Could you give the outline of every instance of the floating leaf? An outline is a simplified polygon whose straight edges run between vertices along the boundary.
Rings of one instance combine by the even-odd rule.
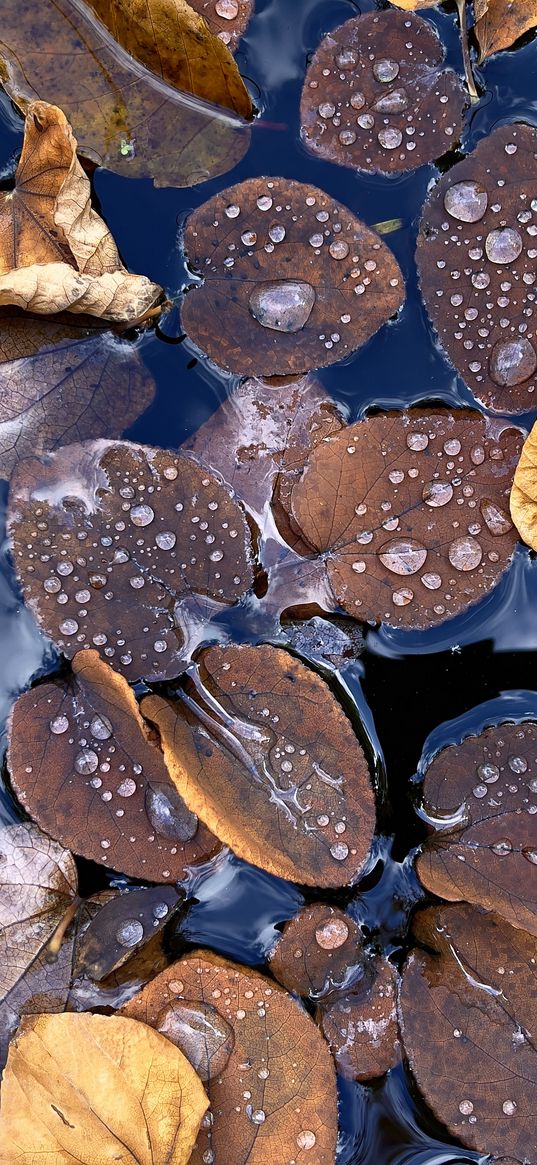
[[[32,102],[28,108],[22,154],[17,168],[15,191],[0,195],[0,304],[12,304],[41,314],[51,314],[64,311],[83,312],[113,321],[135,321],[156,303],[163,291],[145,276],[131,275],[122,265],[112,235],[101,218],[91,208],[91,186],[76,156],[76,142],[62,110],[42,102]]]
[[[537,1152],[537,1121],[535,1105],[536,1072],[534,1043],[536,983],[535,938],[492,915],[466,904],[434,907],[415,917],[416,938],[427,948],[412,951],[404,969],[400,1000],[403,1040],[413,1073],[430,1107],[453,1135],[477,1153],[498,1156],[510,1155],[519,1162],[533,1161]]]
[[[415,410],[405,413],[387,413],[365,418],[318,445],[291,496],[292,516],[306,542],[322,557],[328,581],[337,602],[357,619],[410,627],[429,627],[465,609],[490,591],[509,563],[517,538],[509,516],[507,500],[522,438],[519,430],[499,425],[494,431],[487,419],[469,410]]]
[[[37,95],[55,102],[65,111],[73,127],[81,153],[116,172],[135,177],[152,176],[157,185],[189,186],[225,172],[239,162],[248,147],[250,134],[240,117],[175,88],[176,66],[182,62],[181,82],[188,83],[177,24],[188,5],[168,2],[160,9],[171,19],[157,53],[173,54],[173,74],[162,79],[139,64],[113,41],[107,29],[97,21],[93,12],[80,0],[74,10],[71,0],[29,0],[22,10],[16,0],[5,0],[2,12],[2,44],[0,51],[4,84],[10,96],[24,110]],[[203,74],[204,84],[201,96],[213,101],[220,91],[213,88],[223,71],[216,69]],[[233,60],[218,38],[213,38],[227,57],[227,67],[236,70]],[[127,23],[132,37],[141,23],[131,17]],[[248,99],[243,86],[239,91],[241,106]],[[200,71],[194,70],[198,84]]]
[[[425,774],[423,793],[427,812],[438,830],[429,840],[417,863],[418,875],[425,886],[440,897],[453,901],[464,899],[495,911],[512,924],[537,935],[537,768],[537,724],[530,721],[518,724],[506,723],[487,728],[478,735],[467,737],[462,743],[445,748],[434,757]]]
[[[77,974],[88,976],[97,981],[103,980],[123,965],[135,952],[139,950],[165,926],[182,901],[178,891],[174,886],[137,889],[115,896],[105,903],[89,923],[78,943],[76,962]]]
[[[217,842],[177,794],[164,765],[160,751],[150,741],[130,685],[92,651],[83,651],[74,656],[72,677],[42,684],[21,695],[15,704],[10,723],[9,762],[12,785],[28,812],[53,836],[64,839],[79,854],[132,876],[163,882],[184,878],[186,867],[206,859],[217,847]]]
[[[537,351],[528,318],[532,315],[535,292],[537,245],[537,200],[535,196],[537,131],[528,125],[502,125],[479,143],[474,152],[450,169],[432,190],[424,207],[418,239],[417,256],[422,290],[427,309],[445,351],[477,399],[495,411],[514,413],[533,408],[537,365]]]
[[[400,1060],[400,1042],[396,1006],[398,975],[392,964],[386,959],[378,958],[369,962],[361,982],[353,983],[350,990],[318,1009],[318,1017],[322,1031],[329,1045],[339,1073],[347,1079],[362,1081],[373,1079],[388,1072]]]
[[[2,332],[0,339],[0,476],[8,478],[18,460],[77,441],[99,437],[119,437],[153,401],[155,390],[154,381],[142,363],[138,347],[100,328],[44,318],[30,319],[12,313],[0,317]]]
[[[208,619],[214,610],[237,601],[251,587],[250,538],[244,515],[228,489],[188,457],[125,442],[99,441],[67,446],[44,458],[28,459],[17,468],[12,481],[9,515],[15,562],[27,601],[45,631],[70,658],[83,646],[96,646],[108,661],[132,681],[142,676],[159,680],[177,675],[190,650],[189,639],[194,622]],[[34,546],[36,537],[40,545],[45,529],[48,542],[45,562]]]
[[[308,997],[317,1002],[329,998],[352,982],[360,980],[364,973],[363,940],[360,927],[348,914],[336,907],[320,902],[305,907],[286,924],[281,938],[270,956],[269,963],[272,973],[289,991]]]
[[[278,985],[251,970],[227,962],[207,952],[197,952],[179,960],[154,980],[123,1011],[163,1031],[182,1020],[182,1047],[192,1062],[204,1065],[212,1119],[203,1126],[192,1158],[192,1165],[213,1160],[214,1165],[237,1165],[238,1159],[252,1165],[287,1165],[291,1159],[311,1165],[327,1165],[335,1159],[337,1126],[337,1107],[335,1075],[326,1043],[303,1008]],[[229,1028],[235,1038],[227,1063],[222,1067],[222,1049],[229,1046]],[[217,1072],[210,1073],[211,1059],[219,1053]]]
[[[317,886],[347,885],[361,869],[367,857],[374,829],[374,800],[366,758],[348,720],[322,679],[284,651],[266,645],[217,647],[207,650],[189,673],[189,693],[178,691],[176,700],[168,701],[159,696],[145,696],[141,706],[144,716],[158,726],[168,772],[190,809],[242,858],[278,876]]]
[[[0,831],[0,1000],[10,991],[48,941],[70,907],[77,892],[77,876],[74,862],[70,853],[29,822],[15,825],[3,826]]]
[[[479,44],[481,61],[502,49],[508,48],[526,32],[537,25],[537,0],[474,0],[475,32]]]
[[[315,155],[354,169],[374,173],[392,173],[409,170],[434,160],[453,148],[461,136],[466,95],[458,76],[452,69],[443,69],[444,49],[434,28],[422,18],[393,11],[381,11],[355,17],[329,33],[319,46],[306,73],[301,102],[301,131],[304,144]]]
[[[390,0],[393,6],[394,6],[405,11],[414,11],[417,9],[433,7],[437,7],[443,0]]]
[[[515,470],[513,485],[511,490],[510,505],[512,519],[522,539],[533,549],[537,549],[537,426],[534,426],[526,440],[523,446],[519,462]]]
[[[216,33],[219,38],[234,51],[238,41],[244,32],[252,14],[254,0],[190,0],[191,7],[204,17],[212,31]]]
[[[281,178],[253,178],[213,197],[190,215],[185,226],[184,247],[190,268],[203,277],[203,282],[190,290],[182,305],[182,325],[192,340],[222,368],[243,375],[294,375],[341,360],[365,342],[397,311],[404,299],[404,280],[394,257],[377,234],[360,222],[349,210],[318,189]],[[226,319],[224,333],[215,328],[215,319]]]
[[[39,1156],[46,1156],[57,1165],[68,1165],[75,1160],[85,1165],[100,1161],[150,1162],[154,1165],[187,1165],[208,1102],[201,1084],[184,1055],[150,1027],[119,1016],[65,1014],[25,1017],[10,1050],[2,1081],[0,1128],[5,1165],[30,1165]]]

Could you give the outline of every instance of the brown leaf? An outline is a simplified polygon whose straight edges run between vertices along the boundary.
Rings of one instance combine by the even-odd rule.
[[[184,1056],[152,1028],[118,1016],[64,1014],[26,1017],[11,1047],[2,1083],[0,1125],[5,1165],[28,1165],[44,1154],[57,1165],[68,1165],[75,1160],[83,1165],[94,1165],[96,1161],[120,1160],[127,1165],[187,1165],[208,1102],[200,1082]]]
[[[537,0],[474,0],[475,31],[480,49],[480,61],[503,49],[508,48],[526,32],[537,25]]]
[[[125,442],[98,441],[64,447],[45,458],[28,459],[16,469],[11,485],[9,519],[15,561],[26,599],[40,623],[67,656],[72,657],[82,646],[97,647],[107,660],[132,681],[140,677],[160,679],[176,676],[190,651],[189,637],[197,621],[208,619],[214,611],[236,602],[251,586],[250,538],[244,515],[228,488],[188,457]],[[46,562],[31,546],[45,527],[49,543]]]
[[[185,226],[184,247],[190,268],[203,277],[203,282],[190,290],[182,304],[182,325],[192,340],[222,368],[243,375],[294,375],[343,359],[371,337],[399,308],[404,298],[404,281],[396,260],[377,234],[364,225],[349,210],[318,189],[281,178],[255,178],[231,187],[209,200],[190,215]],[[215,327],[215,320],[226,319],[225,331]]]
[[[112,332],[48,318],[30,319],[16,315],[0,316],[2,332],[0,339],[0,476],[8,478],[18,460],[77,441],[99,437],[119,437],[153,401],[156,385],[142,362],[137,346],[117,338]]]
[[[438,829],[429,840],[417,863],[417,869],[422,883],[437,896],[453,901],[464,899],[495,911],[512,924],[537,935],[537,724],[529,721],[518,724],[506,723],[487,728],[478,735],[467,737],[462,743],[445,748],[434,757],[425,774],[423,793],[427,812]]]
[[[70,906],[77,892],[77,876],[74,861],[70,853],[29,822],[1,827],[0,835],[0,999],[4,998],[48,941]]]
[[[320,557],[335,599],[350,614],[363,621],[386,622],[394,626],[423,627],[434,625],[462,611],[490,591],[509,563],[517,538],[509,516],[507,500],[521,442],[520,431],[501,425],[494,431],[487,419],[469,410],[415,410],[405,413],[387,413],[365,418],[318,445],[291,496],[293,518],[305,540]]]
[[[75,975],[86,976],[98,982],[105,979],[122,966],[166,925],[183,900],[175,886],[135,889],[113,897],[105,903],[90,921],[77,945]]]
[[[453,69],[443,69],[444,49],[434,28],[422,18],[388,10],[355,17],[329,33],[320,44],[306,73],[301,101],[301,134],[306,148],[319,157],[362,171],[388,174],[412,169],[434,160],[453,148],[461,136],[467,96],[460,80]]]
[[[412,951],[405,966],[400,1000],[403,1040],[413,1073],[430,1107],[453,1135],[477,1153],[501,1157],[506,1153],[521,1162],[535,1161],[537,1152],[537,1124],[535,1104],[536,1075],[534,1042],[536,983],[535,939],[493,915],[464,904],[430,908],[414,920],[418,941],[426,947]]]
[[[311,1165],[329,1165],[336,1157],[337,1107],[335,1075],[327,1046],[306,1011],[279,986],[250,969],[231,964],[207,952],[191,953],[171,966],[127,1005],[123,1012],[162,1030],[183,1019],[182,1048],[192,1061],[203,1064],[209,1071],[207,1089],[210,1101],[212,1121],[202,1128],[192,1158],[192,1165],[198,1165],[210,1159],[216,1165],[237,1165],[238,1159],[252,1165],[287,1165],[291,1159]],[[230,1027],[235,1040],[227,1063],[222,1067],[222,1052]],[[210,1071],[213,1054],[220,1053],[216,1074]]]
[[[347,914],[337,907],[318,902],[304,907],[298,914],[285,925],[282,936],[269,957],[269,966],[276,979],[290,991],[308,997],[316,1002],[329,998],[353,982],[360,980],[364,973],[363,939],[359,925]]]
[[[537,549],[537,425],[532,429],[523,446],[519,461],[516,467],[510,498],[511,517],[522,539],[533,549]]]
[[[73,127],[82,154],[116,172],[136,177],[152,176],[157,185],[189,186],[225,172],[241,160],[249,145],[250,132],[240,118],[200,99],[205,95],[220,92],[212,88],[221,72],[216,68],[198,96],[181,93],[175,86],[175,66],[182,63],[181,80],[185,80],[185,58],[180,53],[179,14],[186,9],[183,0],[165,0],[161,7],[172,23],[158,43],[159,54],[173,49],[173,74],[162,79],[135,61],[114,40],[83,1],[78,0],[74,10],[71,0],[29,0],[22,9],[16,0],[5,0],[2,12],[2,43],[0,50],[5,89],[24,112],[37,95],[54,102],[65,111]],[[129,30],[132,36],[140,21],[129,20]],[[237,70],[231,57],[227,54],[226,68]],[[245,89],[239,88],[241,107],[245,100]],[[219,53],[227,53],[225,46],[220,43]],[[155,40],[151,51],[155,60]]]
[[[16,186],[13,192],[0,194],[0,305],[11,304],[45,315],[63,311],[84,312],[114,321],[135,321],[157,302],[162,293],[162,289],[144,276],[130,275],[123,266],[110,231],[92,208],[90,184],[76,157],[76,142],[62,110],[44,102],[32,102],[26,117],[23,149],[16,173]]]
[[[13,787],[28,813],[52,835],[68,843],[76,853],[134,877],[173,882],[184,877],[186,867],[206,859],[217,847],[217,841],[182,801],[169,778],[159,749],[150,741],[133,693],[126,680],[101,660],[95,650],[79,652],[72,661],[72,677],[42,684],[21,695],[14,705],[9,728],[9,765]]]
[[[225,44],[230,46],[231,51],[235,51],[238,41],[243,34],[252,15],[254,0],[190,0],[191,7],[203,16],[209,26]]]
[[[353,983],[350,990],[318,1008],[318,1020],[335,1060],[338,1073],[348,1079],[362,1081],[370,1080],[383,1075],[396,1065],[400,1058],[400,1044],[396,1005],[399,976],[392,964],[386,959],[377,958],[368,963],[362,982]]]
[[[501,126],[479,142],[475,150],[441,177],[429,195],[424,208],[418,237],[417,258],[423,295],[431,321],[448,356],[478,401],[498,412],[517,413],[533,407],[533,395],[536,387],[537,353],[528,324],[528,312],[533,312],[536,248],[535,156],[537,149],[537,129],[517,124]]]
[[[347,885],[361,869],[367,857],[375,825],[374,800],[366,759],[349,721],[321,678],[283,651],[266,645],[209,648],[189,672],[189,692],[177,691],[174,702],[150,695],[140,704],[145,717],[157,725],[169,774],[192,811],[242,858],[278,876],[317,886]]]

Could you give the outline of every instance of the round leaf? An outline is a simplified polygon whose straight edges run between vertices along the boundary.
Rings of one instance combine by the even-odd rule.
[[[324,1000],[349,984],[362,978],[364,971],[363,939],[359,926],[348,914],[336,907],[320,902],[305,907],[286,924],[281,938],[270,956],[269,963],[272,973],[288,990],[316,1001]]]

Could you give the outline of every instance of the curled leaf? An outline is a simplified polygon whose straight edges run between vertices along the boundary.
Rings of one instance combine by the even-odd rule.
[[[513,521],[522,539],[533,549],[537,550],[537,425],[532,428],[523,446],[519,461],[516,467],[510,498],[510,510]]]
[[[475,32],[480,47],[480,61],[484,60],[496,52],[508,48],[526,32],[537,26],[537,5],[536,0],[489,0],[474,0]]]
[[[404,281],[396,260],[377,234],[321,190],[282,178],[249,180],[219,193],[191,214],[185,226],[184,247],[190,268],[204,279],[186,294],[182,307],[182,326],[199,348],[224,369],[243,375],[295,375],[343,359],[366,341],[397,311],[404,299]],[[214,318],[226,318],[224,334],[215,332]]]
[[[320,902],[305,907],[286,924],[281,938],[272,952],[269,961],[270,968],[276,979],[290,991],[308,997],[316,1002],[323,1001],[363,976],[364,970],[363,940],[360,927],[348,914],[336,907]]]

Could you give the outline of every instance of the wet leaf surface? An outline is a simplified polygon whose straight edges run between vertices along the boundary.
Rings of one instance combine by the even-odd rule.
[[[536,0],[489,0],[474,0],[475,32],[480,47],[480,60],[482,61],[501,49],[509,48],[523,34],[537,25],[537,5]]]
[[[102,441],[64,447],[46,458],[26,460],[15,472],[10,495],[9,517],[15,564],[28,602],[42,627],[69,658],[83,646],[96,647],[112,666],[134,681],[140,677],[163,679],[177,675],[190,650],[189,640],[197,625],[223,606],[235,603],[251,587],[250,539],[244,515],[228,489],[188,457],[129,443]],[[48,550],[45,562],[34,546],[46,532]]]
[[[535,938],[494,916],[466,904],[434,907],[415,917],[415,936],[425,949],[416,948],[409,956],[404,970],[400,1005],[405,1049],[418,1084],[431,1108],[452,1134],[474,1151],[500,1157],[508,1155],[520,1162],[534,1161],[537,1150],[537,1126],[535,1104],[536,1076],[534,1038],[536,985]]]
[[[378,235],[321,190],[282,178],[255,178],[232,187],[216,195],[189,216],[184,232],[184,249],[190,268],[203,277],[203,283],[191,289],[182,304],[183,328],[200,349],[224,369],[243,375],[294,375],[341,360],[370,338],[400,307],[404,297],[404,280],[395,259]],[[215,324],[224,317],[227,323],[224,332]]]
[[[26,1017],[11,1047],[3,1078],[0,1113],[0,1129],[6,1165],[28,1165],[43,1153],[60,1165],[76,1160],[83,1165],[93,1165],[94,1161],[121,1159],[127,1164],[150,1160],[155,1165],[186,1165],[208,1102],[200,1082],[185,1057],[168,1041],[147,1026],[119,1016],[65,1015]]]
[[[70,906],[77,892],[77,873],[72,855],[58,843],[50,839],[31,823],[2,826],[0,835],[0,1000],[4,997],[17,982],[48,941]]]
[[[466,410],[415,410],[405,413],[386,413],[364,419],[318,445],[291,496],[292,515],[305,540],[322,558],[332,593],[344,609],[358,619],[421,628],[434,625],[465,609],[490,591],[509,563],[517,538],[508,511],[509,490],[522,439],[520,431],[500,425],[495,429],[482,415]]]
[[[110,899],[98,912],[90,922],[78,943],[76,961],[77,974],[98,982],[106,978],[123,965],[166,925],[182,902],[182,897],[174,886],[131,890]]]
[[[217,847],[217,841],[182,801],[169,778],[159,749],[150,741],[133,693],[126,681],[101,660],[95,651],[79,652],[72,661],[72,677],[42,684],[21,695],[14,706],[10,724],[9,763],[12,785],[24,807],[51,835],[61,839],[80,855],[132,876],[158,882],[175,881],[185,876],[186,867],[206,859]]]
[[[161,288],[144,276],[132,275],[122,265],[112,235],[101,218],[91,208],[91,186],[76,156],[77,145],[65,116],[60,109],[44,102],[32,102],[28,109],[22,154],[16,171],[14,192],[0,194],[0,304],[12,304],[41,314],[52,314],[66,310],[93,315],[112,321],[136,321],[156,303],[162,294]]]
[[[400,1044],[396,1005],[399,975],[388,959],[378,958],[369,962],[362,980],[353,984],[351,990],[318,1008],[318,1017],[321,1029],[330,1047],[339,1074],[348,1079],[362,1081],[370,1080],[383,1075],[391,1069],[400,1060]]]
[[[238,41],[245,31],[253,11],[254,0],[190,0],[191,6],[206,20],[209,27],[234,52]]]
[[[460,138],[467,96],[454,70],[443,68],[444,50],[434,28],[422,18],[395,11],[383,11],[357,16],[330,32],[320,44],[306,73],[301,102],[301,133],[306,148],[319,157],[362,171],[388,174],[412,169],[437,158],[453,148]]]
[[[30,320],[17,315],[13,309],[11,314],[0,315],[0,476],[8,478],[18,460],[70,443],[100,437],[119,437],[153,401],[156,385],[144,366],[137,347],[100,328],[44,318]]]
[[[292,1158],[299,1165],[323,1165],[334,1160],[336,1147],[337,1111],[335,1075],[326,1043],[305,1010],[278,985],[251,970],[223,960],[205,951],[191,954],[173,964],[124,1009],[124,1013],[161,1029],[171,1023],[173,1014],[184,1017],[183,1048],[189,1058],[205,1061],[220,1052],[218,1071],[208,1079],[206,1086],[211,1106],[212,1123],[202,1127],[192,1158],[192,1165],[211,1160],[216,1165],[236,1165],[238,1159],[252,1165],[287,1165]],[[230,1028],[235,1040],[227,1063],[222,1067],[220,1055]]]
[[[349,915],[337,907],[320,902],[305,907],[286,924],[281,938],[271,954],[269,962],[270,968],[276,979],[291,992],[307,997],[317,1002],[330,997],[352,982],[360,980],[364,973],[363,937],[359,926]]]
[[[524,443],[519,461],[516,468],[510,498],[510,510],[513,521],[522,539],[533,549],[537,550],[537,426],[534,426]]]
[[[244,156],[251,136],[239,118],[173,87],[173,77],[164,80],[137,63],[114,42],[82,0],[77,0],[75,14],[70,0],[30,0],[22,12],[16,0],[9,0],[3,5],[1,54],[7,75],[4,84],[10,96],[23,110],[37,96],[53,101],[65,111],[74,130],[82,154],[112,170],[132,177],[152,176],[156,185],[188,186],[226,172]]]
[[[289,622],[284,624],[284,632],[287,642],[292,650],[306,659],[313,661],[322,667],[339,669],[349,665],[363,654],[366,645],[364,635],[358,625],[351,620],[337,617],[328,621],[317,616],[305,621]]]
[[[514,413],[533,408],[537,365],[537,353],[531,320],[535,295],[537,244],[537,202],[535,194],[537,131],[528,125],[501,126],[479,142],[475,150],[441,177],[425,203],[418,237],[417,256],[422,291],[429,315],[444,349],[477,400],[496,411]]]
[[[436,755],[426,771],[423,789],[426,811],[439,830],[428,841],[416,864],[420,879],[427,888],[442,898],[473,902],[495,911],[512,924],[537,935],[537,724],[530,721],[517,724],[506,723],[487,728],[477,736],[469,736],[461,744],[447,747]]]

